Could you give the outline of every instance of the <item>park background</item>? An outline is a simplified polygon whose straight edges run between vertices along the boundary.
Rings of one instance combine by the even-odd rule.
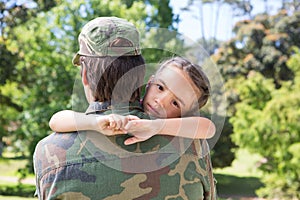
[[[72,94],[76,75],[78,71],[70,62],[77,49],[77,37],[81,27],[89,20],[98,16],[115,16],[127,19],[132,22],[141,30],[142,40],[142,47],[151,47],[142,50],[147,63],[156,63],[166,56],[172,56],[172,52],[179,52],[199,62],[204,59],[200,46],[204,48],[221,76],[224,90],[217,95],[226,96],[226,113],[218,112],[221,108],[210,111],[225,121],[219,128],[222,133],[212,151],[212,158],[219,196],[224,199],[300,199],[300,108],[300,2],[295,0],[177,0],[91,0],[87,1],[79,0],[74,1],[62,0],[0,0],[0,7],[0,128],[0,199],[33,199],[34,185],[32,170],[32,155],[37,142],[50,133],[48,121],[54,112],[63,109],[72,109]],[[149,69],[148,76],[155,69]],[[169,48],[173,51],[162,51]]]

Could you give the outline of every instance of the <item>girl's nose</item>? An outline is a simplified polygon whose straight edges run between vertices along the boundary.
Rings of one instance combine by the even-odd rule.
[[[167,94],[166,93],[162,93],[160,94],[155,97],[155,101],[157,104],[158,105],[162,108],[164,107],[165,102],[167,98]]]

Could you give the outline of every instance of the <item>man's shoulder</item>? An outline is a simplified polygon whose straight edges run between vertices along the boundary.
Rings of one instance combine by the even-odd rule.
[[[37,148],[44,148],[48,146],[48,145],[52,145],[64,148],[68,148],[71,144],[73,144],[75,139],[78,135],[78,132],[71,132],[65,133],[53,132],[53,133],[45,137],[41,140],[38,143],[36,147]]]
[[[34,162],[37,174],[40,177],[52,170],[61,167],[71,164],[81,163],[82,161],[81,154],[88,154],[84,151],[83,153],[79,154],[78,153],[82,147],[84,142],[81,137],[85,135],[85,131],[81,132],[77,132],[59,133],[53,133],[44,138],[38,142],[35,149],[34,156]]]

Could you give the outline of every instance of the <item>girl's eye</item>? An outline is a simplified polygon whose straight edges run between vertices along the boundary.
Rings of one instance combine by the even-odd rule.
[[[178,101],[173,101],[173,103],[172,103],[175,107],[180,108],[180,105],[176,102]]]
[[[163,91],[163,86],[162,86],[158,84],[157,83],[157,88],[162,91]]]

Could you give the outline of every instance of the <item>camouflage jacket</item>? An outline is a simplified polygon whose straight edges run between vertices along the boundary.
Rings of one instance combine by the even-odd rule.
[[[168,199],[215,199],[215,189],[209,155],[203,152],[207,145],[206,141],[184,139],[184,138],[165,136],[155,136],[146,141],[137,144],[126,146],[123,144],[124,140],[130,136],[126,135],[122,135],[110,137],[105,136],[100,133],[89,131],[83,131],[81,132],[74,132],[66,134],[54,133],[46,137],[37,144],[34,155],[34,164],[36,179],[36,193],[40,199],[76,199],[123,200],[135,199],[140,200],[155,199],[159,200]],[[133,109],[126,107],[113,112],[126,115],[129,114],[136,115],[141,118],[147,118],[144,113],[134,107]],[[89,112],[95,109],[90,107]],[[111,112],[108,109],[105,113]]]

